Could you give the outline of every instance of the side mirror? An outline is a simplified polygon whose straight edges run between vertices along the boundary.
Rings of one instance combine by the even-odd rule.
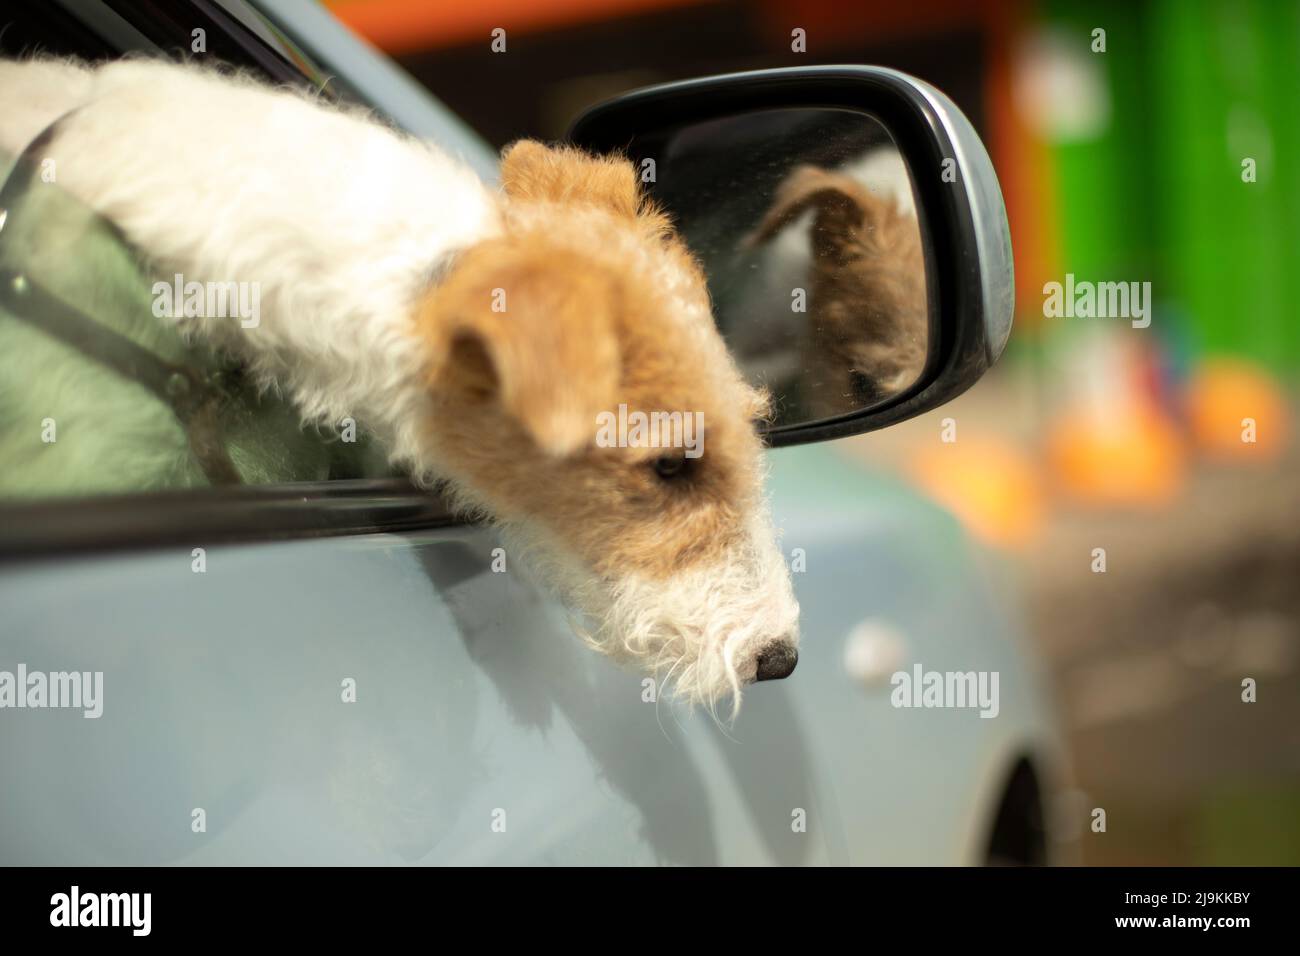
[[[967,390],[1002,353],[1010,332],[1014,298],[1010,237],[1000,188],[987,153],[969,121],[945,95],[920,80],[892,70],[858,65],[765,70],[673,83],[638,90],[589,109],[571,126],[569,140],[593,152],[623,151],[636,165],[648,192],[671,214],[684,239],[705,268],[720,330],[748,378],[772,391],[777,414],[765,427],[767,442],[775,446],[828,439],[877,429],[931,410]]]

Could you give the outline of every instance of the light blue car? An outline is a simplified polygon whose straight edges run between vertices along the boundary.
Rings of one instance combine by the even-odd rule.
[[[7,864],[1036,864],[1055,858],[1045,819],[1062,770],[1062,746],[995,566],[944,512],[818,443],[770,450],[772,499],[802,610],[799,668],[787,679],[747,687],[739,719],[729,726],[660,698],[654,682],[586,649],[573,635],[566,610],[505,565],[493,530],[453,519],[439,503],[388,473],[375,450],[300,431],[285,409],[251,394],[210,356],[187,355],[176,342],[144,342],[134,379],[104,361],[121,329],[85,355],[84,388],[137,389],[195,450],[194,468],[160,489],[95,478],[77,457],[37,459],[3,433],[19,414],[39,416],[15,386],[39,377],[51,350],[79,347],[32,322],[12,295],[0,298],[0,560],[0,673],[101,674],[75,708],[0,708],[0,862]],[[496,155],[460,120],[315,5],[282,0],[196,4],[174,23],[69,0],[17,4],[2,43],[93,57],[188,47],[190,23],[205,25],[209,50],[277,77],[333,75],[332,87],[464,156],[491,179]],[[38,201],[9,156],[0,227],[0,271],[41,270],[63,298],[104,324],[138,292],[120,268],[121,242],[67,198],[44,195],[40,225],[21,212]],[[235,488],[210,487],[199,401],[183,417],[168,385],[215,389],[240,407],[214,437],[247,480]],[[931,707],[913,679],[927,673],[996,675],[993,700]],[[50,230],[57,221],[72,239],[59,247],[25,244],[23,229]]]

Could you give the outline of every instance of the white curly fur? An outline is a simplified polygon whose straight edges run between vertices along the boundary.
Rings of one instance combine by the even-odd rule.
[[[751,518],[747,533],[720,563],[680,572],[665,582],[634,574],[604,577],[594,574],[542,526],[532,521],[495,519],[503,541],[529,577],[558,594],[581,618],[573,622],[574,632],[593,649],[655,675],[665,690],[683,701],[706,707],[716,719],[720,701],[730,698],[732,720],[738,714],[745,685],[755,681],[758,654],[776,637],[798,648],[800,611],[766,503]],[[454,508],[492,518],[490,508],[468,488],[459,485],[448,489]]]
[[[187,332],[246,360],[255,377],[290,392],[307,422],[334,425],[347,416],[366,423],[402,464],[427,477],[435,466],[417,436],[430,399],[422,384],[423,353],[407,328],[413,305],[456,251],[497,231],[499,214],[492,194],[472,171],[433,146],[395,132],[356,110],[317,108],[308,93],[268,87],[252,78],[153,60],[124,60],[93,70],[71,60],[0,61],[0,90],[5,105],[0,144],[13,153],[70,110],[48,150],[59,184],[115,223],[136,246],[149,252],[161,274],[182,273],[186,281],[255,282],[260,286],[262,322],[254,329],[242,329],[237,318],[182,318]]]

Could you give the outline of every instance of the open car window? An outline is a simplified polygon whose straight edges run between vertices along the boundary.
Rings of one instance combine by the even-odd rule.
[[[241,367],[222,355],[188,344],[168,315],[183,315],[186,305],[224,308],[234,321],[255,321],[257,290],[229,282],[219,288],[177,285],[174,276],[162,275],[108,223],[58,186],[56,167],[40,154],[39,141],[20,158],[0,155],[0,482],[0,501],[157,491],[162,489],[261,485],[392,476],[387,460],[356,423],[345,419],[327,429],[301,428],[296,410],[276,392],[260,390]]]

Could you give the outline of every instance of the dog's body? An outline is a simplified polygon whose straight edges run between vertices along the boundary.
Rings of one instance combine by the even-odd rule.
[[[502,195],[486,189],[473,173],[434,147],[403,136],[363,115],[241,77],[154,61],[125,61],[95,69],[65,61],[0,62],[0,147],[15,154],[39,136],[58,185],[114,224],[160,276],[204,283],[257,283],[261,317],[254,328],[220,315],[172,318],[192,340],[238,359],[259,382],[288,394],[305,422],[332,427],[348,417],[362,424],[420,482],[446,481],[459,505],[490,515],[587,619],[592,644],[672,679],[680,694],[711,705],[749,680],[788,673],[795,657],[798,611],[762,496],[762,450],[752,423],[764,400],[745,385],[714,328],[703,277],[663,217],[643,201],[631,164],[520,142],[505,155]],[[702,414],[707,438],[703,458],[683,459],[672,450],[596,446],[597,417],[620,406]]]
[[[0,145],[15,153],[57,121],[45,153],[53,160],[54,182],[111,221],[158,265],[159,275],[183,274],[186,281],[256,282],[260,289],[260,326],[246,330],[228,316],[183,318],[188,333],[245,361],[257,376],[288,391],[307,420],[331,425],[349,416],[365,423],[403,465],[426,477],[435,470],[415,432],[431,400],[420,374],[424,356],[405,328],[423,291],[446,268],[453,253],[500,229],[498,204],[474,174],[439,151],[416,143],[356,114],[316,106],[297,92],[272,90],[250,80],[151,60],[124,61],[93,70],[65,61],[0,62],[0,91],[5,105]]]

